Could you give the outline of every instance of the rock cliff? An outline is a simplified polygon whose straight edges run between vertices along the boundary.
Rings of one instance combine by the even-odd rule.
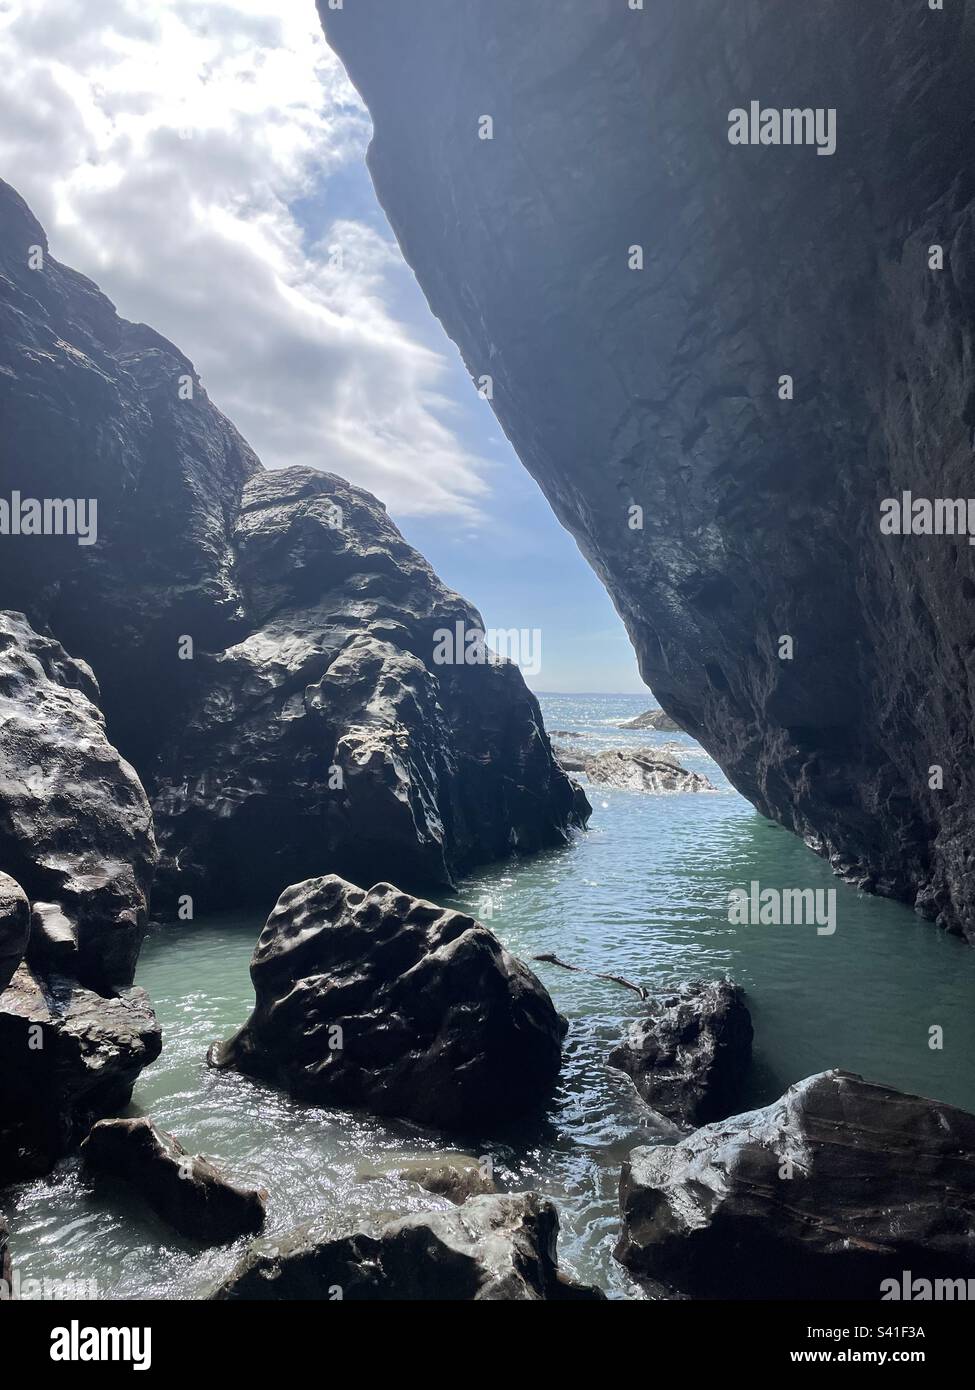
[[[269,906],[287,883],[329,871],[420,886],[447,884],[476,862],[565,843],[570,825],[583,825],[589,805],[553,759],[537,703],[514,665],[496,661],[438,664],[438,632],[482,632],[483,621],[404,540],[375,498],[335,477],[306,469],[267,470],[209,399],[189,359],[152,329],[123,320],[96,286],[52,257],[44,231],[15,191],[0,181],[0,504],[8,509],[0,541],[0,604],[23,610],[36,630],[50,632],[94,669],[111,740],[136,767],[153,804],[161,856],[155,905],[166,911],[177,895],[190,894],[197,913],[255,900]],[[17,534],[21,512],[31,504],[56,505],[59,534]],[[82,515],[88,534],[65,529]]]
[[[879,504],[888,497],[967,498],[975,424],[972,326],[975,295],[975,174],[968,148],[974,106],[975,12],[965,0],[934,10],[919,0],[824,0],[815,7],[665,0],[635,8],[624,1],[412,0],[408,6],[361,0],[334,11],[318,0],[327,35],[369,105],[376,131],[368,160],[381,199],[422,288],[477,379],[492,377],[494,409],[524,462],[609,589],[635,643],[644,677],[667,712],[708,749],[754,806],[801,835],[843,875],[975,940],[973,697],[975,630],[973,553],[961,535],[882,535]],[[820,112],[835,142],[775,143],[732,144],[731,112],[764,109]]]

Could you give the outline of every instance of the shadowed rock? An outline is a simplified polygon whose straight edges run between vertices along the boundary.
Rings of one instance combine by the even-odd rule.
[[[0,1183],[45,1172],[86,1133],[95,1119],[127,1107],[138,1073],[158,1057],[161,1049],[161,1032],[144,991],[136,987],[124,989],[107,999],[57,974],[45,978],[23,963],[0,998]]]
[[[706,1126],[671,1147],[636,1148],[623,1168],[620,1191],[623,1231],[616,1254],[630,1270],[695,1297],[741,1299],[880,1299],[882,1280],[894,1278],[900,1288],[903,1270],[925,1278],[975,1278],[975,1114],[873,1084],[845,1071],[829,1071],[805,1079],[770,1106]]]
[[[23,959],[27,946],[30,923],[30,904],[22,889],[9,875],[0,872],[0,995],[4,990]]]
[[[567,843],[571,827],[584,825],[589,803],[554,761],[537,704],[516,666],[493,658],[477,664],[442,660],[438,632],[481,633],[484,622],[404,540],[376,498],[333,475],[304,467],[266,471],[233,426],[215,409],[187,357],[152,329],[123,321],[95,285],[51,257],[43,230],[15,191],[0,181],[0,494],[97,500],[97,538],[82,546],[74,535],[4,536],[0,551],[0,596],[92,664],[113,741],[138,769],[152,800],[162,858],[154,906],[167,911],[181,894],[195,897],[195,912],[274,900],[282,885],[330,870],[369,882],[384,876],[406,884],[449,883],[475,863]],[[52,891],[44,895],[7,863],[30,896],[50,905],[39,911],[37,935],[60,965],[71,952],[72,916]]]
[[[734,1110],[751,1061],[752,1025],[742,988],[725,979],[713,982],[696,981],[683,984],[675,992],[649,1000],[649,1016],[631,1023],[622,1044],[610,1053],[609,1064],[628,1073],[646,1104],[675,1123],[687,1128],[725,1117]]]
[[[226,1243],[246,1234],[257,1234],[264,1226],[266,1193],[241,1188],[229,1182],[209,1160],[201,1156],[191,1156],[174,1137],[158,1129],[148,1117],[133,1119],[114,1119],[97,1122],[81,1147],[82,1159],[93,1176],[129,1183],[161,1218],[187,1238],[206,1244]]]
[[[34,632],[20,613],[1,612],[0,617],[0,864],[21,886],[33,905],[28,951],[31,961],[101,991],[131,984],[147,918],[147,895],[157,856],[148,801],[136,774],[108,741],[98,702],[99,689],[88,665],[69,656],[59,644]]]
[[[554,1205],[530,1193],[506,1196],[474,1196],[455,1211],[410,1216],[387,1225],[378,1232],[335,1236],[327,1227],[305,1226],[287,1236],[256,1242],[226,1282],[213,1296],[216,1300],[357,1300],[530,1301],[604,1298],[598,1290],[573,1283],[559,1273],[557,1263],[558,1216]]]
[[[425,560],[404,541],[377,500],[333,475],[293,467],[259,474],[246,484],[234,537],[238,578],[245,597],[249,633],[226,651],[195,657],[198,691],[177,734],[162,750],[156,765],[154,807],[163,860],[159,887],[166,896],[185,891],[204,901],[272,900],[284,883],[300,881],[328,867],[353,880],[381,874],[409,885],[446,883],[477,862],[566,843],[568,827],[585,825],[589,804],[554,760],[537,704],[516,666],[491,657],[482,664],[437,663],[438,633],[484,630],[478,612],[441,583]]]
[[[211,1048],[210,1062],[268,1080],[302,1099],[403,1117],[448,1130],[475,1129],[533,1111],[546,1102],[558,1075],[566,1024],[538,979],[502,947],[493,933],[470,917],[412,897],[385,883],[366,892],[333,875],[289,887],[281,896],[260,937],[250,966],[257,1002],[251,1018],[234,1037]]]
[[[475,379],[492,374],[492,406],[520,457],[611,593],[656,699],[762,813],[792,829],[857,886],[902,900],[949,930],[975,939],[975,553],[964,534],[932,534],[932,507],[971,497],[975,317],[975,164],[971,158],[975,47],[970,5],[821,0],[814,6],[755,0],[746,8],[713,0],[655,0],[636,11],[621,0],[569,5],[563,0],[356,0],[339,10],[317,0],[327,34],[369,107],[374,132],[368,162],[382,205],[427,298]],[[836,113],[835,152],[823,158],[811,144],[735,146],[729,116],[756,100],[765,109],[826,108]],[[884,534],[880,503],[909,494],[927,510],[927,534]],[[478,139],[482,113],[493,115],[493,140]]]

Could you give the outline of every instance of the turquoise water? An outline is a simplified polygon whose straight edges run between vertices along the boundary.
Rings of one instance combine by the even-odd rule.
[[[564,960],[654,987],[729,974],[747,989],[756,1032],[755,1063],[748,1087],[748,1102],[765,1103],[802,1076],[834,1065],[975,1110],[975,951],[940,933],[903,907],[856,893],[792,836],[762,819],[733,791],[704,752],[683,735],[622,732],[614,725],[647,707],[647,697],[563,696],[542,699],[548,729],[577,731],[589,749],[653,744],[670,750],[716,783],[715,793],[653,796],[588,788],[594,811],[590,829],[566,848],[531,860],[494,865],[467,880],[452,903],[485,915],[506,944],[524,959],[553,950]],[[247,962],[262,922],[233,917],[176,927],[149,938],[140,963],[139,981],[151,994],[164,1029],[164,1055],[139,1081],[135,1103],[192,1149],[218,1158],[236,1178],[268,1188],[270,1232],[328,1213],[338,1228],[447,1203],[382,1174],[402,1159],[451,1147],[493,1156],[499,1186],[511,1191],[531,1187],[551,1196],[560,1209],[562,1265],[619,1297],[636,1294],[611,1256],[617,1234],[616,1191],[621,1160],[632,1146],[661,1137],[626,1078],[605,1065],[605,1057],[641,1004],[628,990],[548,965],[534,966],[571,1024],[560,1088],[543,1123],[503,1139],[472,1135],[456,1145],[408,1126],[302,1106],[245,1078],[206,1069],[205,1049],[244,1020],[252,1001]],[[26,1276],[96,1279],[101,1297],[202,1297],[231,1266],[241,1247],[199,1253],[133,1204],[95,1197],[71,1160],[50,1177],[7,1193],[14,1259]],[[727,919],[728,892],[754,880],[764,887],[836,889],[837,928],[833,936],[818,935],[815,926],[731,927]],[[927,1046],[931,1026],[944,1029],[943,1051]]]

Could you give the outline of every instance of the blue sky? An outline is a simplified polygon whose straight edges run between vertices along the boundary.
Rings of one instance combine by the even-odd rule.
[[[47,229],[54,255],[97,281],[125,317],[151,324],[191,356],[214,402],[236,423],[268,467],[301,464],[339,473],[380,496],[404,533],[449,584],[478,606],[488,627],[540,630],[542,669],[528,680],[537,691],[637,693],[644,690],[626,634],[604,590],[512,451],[405,265],[377,201],[363,160],[370,132],[368,117],[337,59],[324,42],[312,1],[281,7],[276,0],[41,0],[0,0],[0,173],[26,198]]]

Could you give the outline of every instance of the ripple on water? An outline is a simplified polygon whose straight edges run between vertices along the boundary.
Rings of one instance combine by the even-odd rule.
[[[843,885],[797,840],[758,817],[732,790],[704,752],[684,737],[613,727],[647,706],[645,697],[555,697],[542,701],[548,727],[579,730],[591,748],[664,743],[715,781],[718,793],[648,796],[599,788],[592,828],[566,848],[519,864],[501,863],[470,877],[451,904],[480,915],[489,901],[492,927],[522,959],[551,951],[571,963],[662,989],[698,975],[732,975],[747,988],[756,1030],[756,1058],[747,1103],[764,1103],[803,1075],[839,1064],[886,1082],[975,1109],[975,1083],[965,1062],[975,1049],[975,952],[940,934],[899,906],[859,895]],[[188,1145],[221,1161],[234,1178],[269,1189],[269,1232],[325,1216],[342,1230],[392,1214],[447,1206],[446,1202],[384,1174],[399,1161],[448,1148],[490,1155],[503,1190],[535,1189],[552,1198],[561,1210],[563,1265],[621,1298],[637,1293],[611,1256],[618,1234],[617,1188],[620,1165],[631,1148],[663,1137],[626,1077],[604,1060],[627,1022],[640,1015],[640,1000],[628,990],[547,964],[532,963],[571,1024],[560,1087],[543,1122],[519,1133],[448,1142],[412,1126],[298,1105],[259,1083],[205,1067],[206,1047],[241,1024],[253,1001],[247,965],[261,922],[227,915],[155,935],[146,945],[138,976],[155,1003],[164,1029],[164,1053],[136,1087],[135,1104]],[[181,1298],[202,1296],[228,1272],[245,1243],[204,1253],[177,1238],[133,1201],[94,1194],[72,1159],[47,1179],[23,1185],[9,1193],[13,1257],[29,1277],[97,1278],[103,1297]],[[807,928],[733,928],[727,921],[727,892],[756,878],[764,885],[835,888],[839,926],[831,938]],[[945,1051],[930,1051],[927,1028],[937,1022],[945,1030]]]

